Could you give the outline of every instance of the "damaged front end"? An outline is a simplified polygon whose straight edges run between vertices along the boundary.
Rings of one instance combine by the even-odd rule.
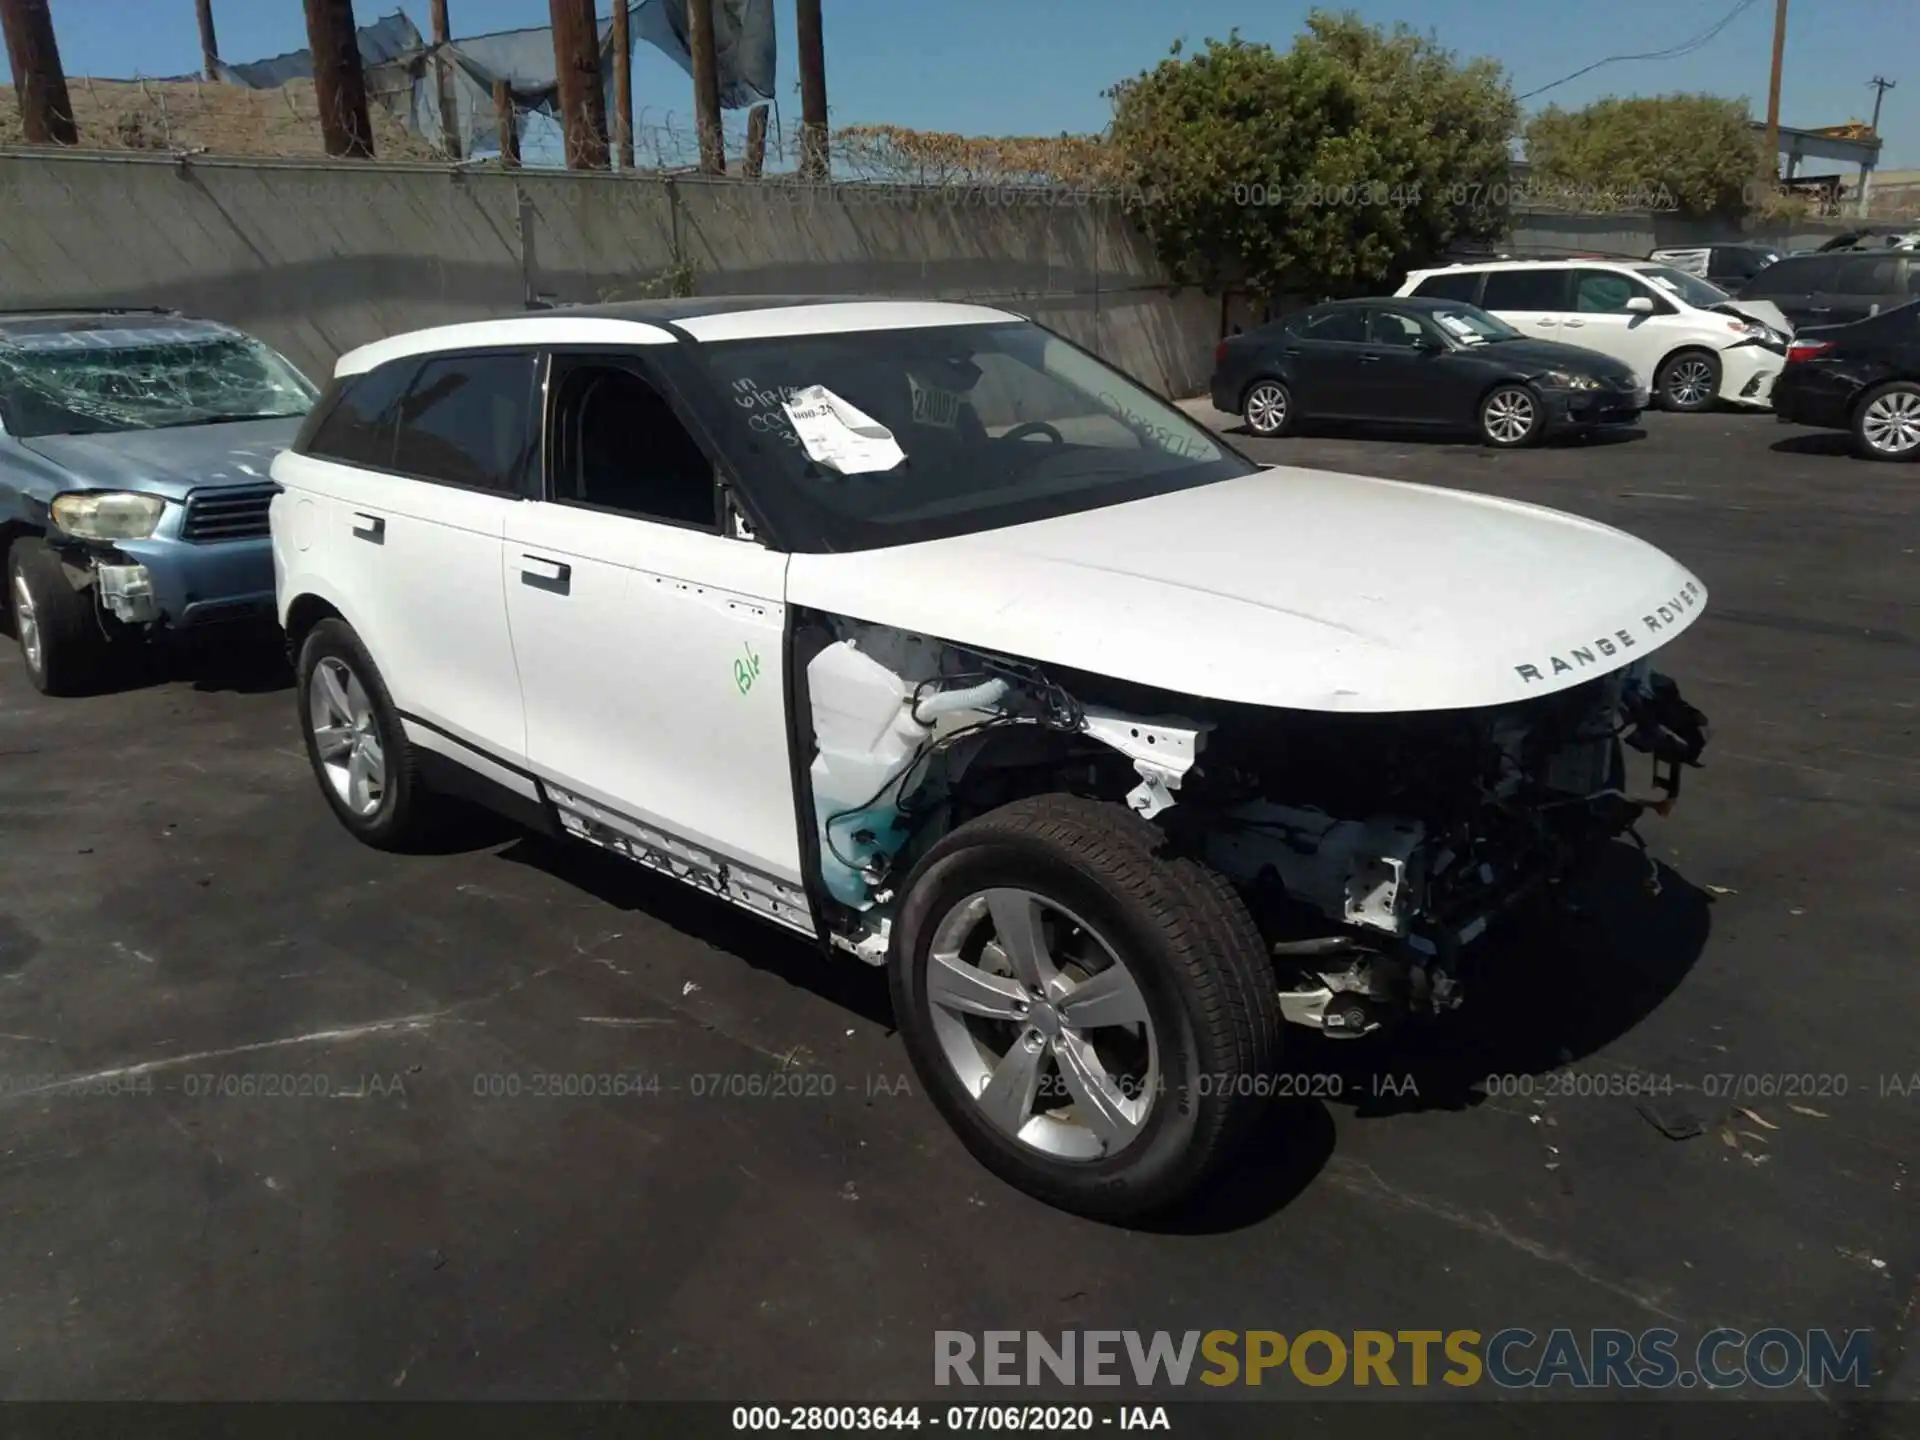
[[[961,822],[1025,795],[1060,790],[1126,804],[1233,881],[1272,947],[1282,1008],[1289,1019],[1341,1037],[1369,1034],[1399,1016],[1447,1011],[1463,999],[1462,956],[1502,917],[1562,878],[1597,845],[1634,831],[1647,811],[1665,815],[1680,791],[1680,769],[1697,764],[1706,739],[1706,719],[1643,662],[1555,694],[1488,709],[1406,714],[1331,714],[1214,703],[1163,694],[834,616],[806,615],[795,632],[810,737],[803,735],[821,906],[832,942],[875,964],[885,961],[897,885],[927,848]],[[1629,752],[1651,757],[1652,775],[1644,789],[1629,783]]]

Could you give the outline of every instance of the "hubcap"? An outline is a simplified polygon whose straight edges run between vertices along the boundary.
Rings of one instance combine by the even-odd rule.
[[[1712,367],[1703,359],[1684,360],[1675,366],[1670,377],[1669,394],[1676,403],[1683,406],[1694,406],[1702,403],[1710,396],[1712,387]]]
[[[932,941],[926,981],[933,1027],[953,1073],[990,1123],[1019,1142],[1056,1159],[1086,1161],[1116,1154],[1137,1139],[1150,1115],[1159,1081],[1157,1044],[1146,1002],[1132,974],[1104,938],[1064,908],[1038,894],[996,887],[970,895],[947,913]]]
[[[1531,398],[1522,391],[1509,390],[1498,392],[1488,400],[1485,412],[1485,424],[1488,431],[1495,439],[1504,443],[1514,443],[1524,438],[1534,425],[1535,409]]]
[[[367,817],[378,811],[387,790],[383,748],[367,692],[349,666],[340,658],[327,656],[317,664],[310,685],[309,722],[316,749],[329,782],[342,803],[355,815]]]
[[[1920,447],[1920,396],[1910,391],[1894,391],[1876,398],[1867,408],[1861,421],[1866,442],[1876,451],[1886,454],[1903,454]]]
[[[1285,423],[1288,403],[1285,391],[1279,386],[1269,383],[1264,383],[1255,387],[1248,397],[1246,417],[1251,428],[1258,433],[1269,434],[1278,431]]]
[[[16,633],[25,661],[32,671],[38,674],[42,667],[42,645],[32,593],[24,576],[16,575],[13,580],[14,613]]]

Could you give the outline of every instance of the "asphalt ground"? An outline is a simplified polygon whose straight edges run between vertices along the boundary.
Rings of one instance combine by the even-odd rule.
[[[1877,1396],[1920,1398],[1914,1339],[1920,1097],[1914,858],[1920,851],[1919,469],[1855,462],[1836,438],[1750,415],[1653,416],[1626,438],[1515,453],[1381,434],[1242,443],[1260,459],[1491,491],[1624,526],[1679,556],[1711,589],[1708,613],[1661,658],[1715,729],[1674,816],[1646,827],[1662,884],[1624,847],[1583,886],[1585,916],[1511,944],[1510,981],[1433,1036],[1333,1045],[1298,1032],[1287,1065],[1316,1096],[1287,1101],[1240,1171],[1203,1205],[1149,1230],[1109,1229],[1041,1207],[982,1172],[935,1115],[891,1030],[883,977],[594,852],[527,838],[479,818],[446,853],[397,859],[356,845],[321,803],[301,750],[289,681],[269,651],[188,656],[112,695],[57,703],[30,690],[13,646],[0,651],[0,1395],[8,1399],[927,1399],[936,1330],[1629,1329],[1871,1329]],[[1890,1434],[1899,1414],[1797,1389],[1794,1434]],[[1305,1388],[1279,1371],[1232,1399],[1358,1404],[1383,1392]]]

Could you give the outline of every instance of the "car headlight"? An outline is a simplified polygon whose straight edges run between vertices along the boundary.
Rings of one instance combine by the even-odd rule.
[[[142,539],[152,535],[164,514],[167,502],[162,497],[132,492],[95,491],[66,493],[55,497],[50,508],[53,522],[65,533],[80,539],[111,541]]]
[[[1541,383],[1550,388],[1580,391],[1589,391],[1601,389],[1601,383],[1591,375],[1561,371],[1548,371],[1539,377]]]

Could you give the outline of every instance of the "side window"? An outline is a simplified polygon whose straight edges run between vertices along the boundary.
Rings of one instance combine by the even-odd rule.
[[[1763,270],[1742,293],[1749,298],[1802,294],[1829,288],[1838,268],[1836,261],[1819,257],[1786,258]]]
[[[418,357],[408,357],[334,382],[335,393],[315,408],[312,420],[294,445],[296,452],[343,464],[381,469],[391,469],[398,402],[419,366]]]
[[[1308,313],[1300,318],[1295,332],[1302,339],[1315,342],[1363,343],[1365,339],[1365,312],[1357,307],[1341,306]]]
[[[1492,311],[1563,312],[1570,308],[1570,271],[1563,269],[1518,269],[1488,272],[1481,308]]]
[[[515,494],[522,489],[536,432],[532,419],[533,354],[529,353],[454,355],[426,360],[401,402],[392,469],[423,479]]]
[[[1628,300],[1643,292],[1627,277],[1607,271],[1590,270],[1577,273],[1575,281],[1575,310],[1585,313],[1625,313]]]
[[[1863,296],[1880,296],[1896,292],[1899,288],[1899,256],[1885,255],[1851,257],[1843,262],[1836,282],[1828,288],[1839,294]]]
[[[1368,343],[1381,346],[1413,347],[1426,332],[1420,322],[1411,316],[1389,310],[1381,309],[1372,312],[1368,332]]]
[[[1906,270],[1906,293],[1911,296],[1920,297],[1920,257],[1908,257],[1904,262]]]
[[[715,467],[656,388],[628,366],[582,360],[568,363],[557,384],[553,410],[554,434],[550,498],[559,503],[588,506],[646,519],[709,530],[718,530],[718,487]]]
[[[1473,303],[1482,272],[1472,271],[1450,271],[1430,276],[1419,284],[1412,293],[1420,298],[1434,298]]]

